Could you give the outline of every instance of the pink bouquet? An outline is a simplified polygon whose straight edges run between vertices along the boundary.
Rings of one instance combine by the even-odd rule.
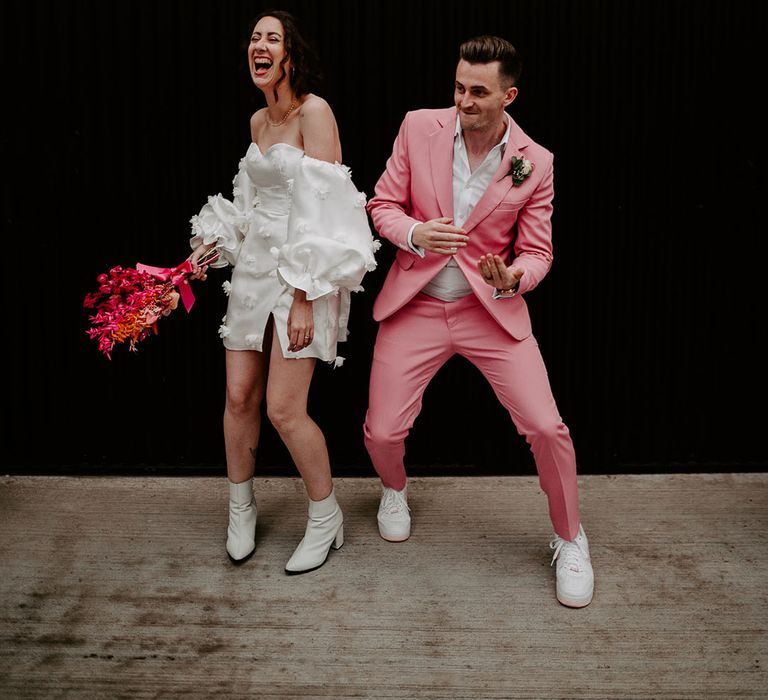
[[[137,344],[146,338],[151,331],[157,334],[157,322],[161,317],[169,315],[177,306],[180,297],[188,313],[194,302],[194,296],[187,278],[192,272],[192,263],[188,260],[174,268],[160,268],[139,264],[134,268],[113,267],[109,273],[98,275],[99,288],[97,292],[87,294],[83,304],[84,308],[97,310],[95,314],[89,317],[91,328],[86,331],[89,337],[98,342],[98,349],[111,360],[111,353],[116,343],[129,342],[131,351],[137,351]],[[200,266],[208,265],[218,259],[218,251],[211,249],[199,261]]]

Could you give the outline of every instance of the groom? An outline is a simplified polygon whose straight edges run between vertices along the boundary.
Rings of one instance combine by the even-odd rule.
[[[403,541],[411,535],[404,464],[404,441],[419,412],[425,387],[441,366],[456,352],[468,359],[483,373],[531,447],[555,534],[549,546],[555,550],[557,599],[566,606],[583,607],[592,600],[593,578],[587,539],[580,522],[575,457],[570,435],[557,410],[523,297],[544,278],[552,262],[551,220],[553,192],[553,154],[531,140],[504,111],[517,97],[521,64],[513,46],[501,37],[481,36],[461,44],[454,89],[454,108],[426,109],[407,113],[368,209],[378,232],[399,248],[374,306],[374,318],[380,322],[372,366],[369,406],[364,427],[365,444],[384,488],[378,515],[380,536],[389,541]]]

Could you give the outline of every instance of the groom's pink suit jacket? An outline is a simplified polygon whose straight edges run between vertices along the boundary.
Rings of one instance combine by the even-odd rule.
[[[551,224],[553,189],[553,153],[532,141],[513,120],[510,135],[501,163],[488,188],[463,225],[470,241],[454,257],[478,297],[491,315],[511,336],[519,340],[531,334],[530,318],[522,294],[534,288],[548,272],[552,261]],[[418,110],[406,114],[385,170],[368,205],[376,230],[400,248],[374,304],[373,314],[377,322],[385,319],[407,304],[447,262],[447,256],[428,252],[423,259],[411,251],[407,243],[407,234],[413,224],[441,217],[453,217],[452,163],[457,112],[455,108]],[[524,270],[517,295],[510,299],[492,299],[493,290],[483,279],[477,267],[478,258],[485,253],[499,254],[504,261]],[[532,173],[518,186],[514,186],[509,172],[513,156],[531,161],[535,165]]]

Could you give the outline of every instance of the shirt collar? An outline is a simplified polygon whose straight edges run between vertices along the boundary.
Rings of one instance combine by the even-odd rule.
[[[507,125],[506,130],[502,138],[494,148],[501,147],[501,150],[504,151],[509,139],[511,131],[511,119],[505,111],[504,116]],[[459,136],[459,142],[463,147],[463,139],[459,116],[457,115],[454,136],[454,140]]]

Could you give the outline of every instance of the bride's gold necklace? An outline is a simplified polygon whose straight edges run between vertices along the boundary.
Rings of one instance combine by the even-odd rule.
[[[292,112],[299,104],[294,100],[292,100],[291,105],[280,121],[276,122],[272,122],[269,118],[269,114],[268,109],[265,117],[266,123],[270,126],[275,127],[280,126],[285,123],[287,119]]]

